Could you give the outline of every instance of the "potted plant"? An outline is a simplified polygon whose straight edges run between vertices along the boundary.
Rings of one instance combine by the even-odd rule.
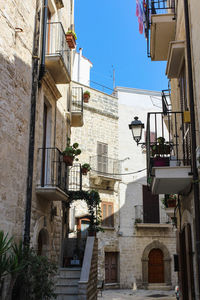
[[[169,166],[169,157],[164,156],[162,155],[169,155],[170,153],[170,145],[165,142],[165,138],[163,137],[158,137],[155,144],[151,145],[151,154],[153,158],[153,166],[156,167],[165,166]],[[162,156],[160,156],[161,154]]]
[[[74,49],[76,46],[76,41],[77,37],[74,31],[70,30],[65,34],[66,40],[70,49]]]
[[[167,207],[176,207],[177,195],[175,194],[171,194],[167,195]]]
[[[84,103],[88,103],[89,101],[90,96],[90,92],[89,91],[85,91],[83,94],[83,99]]]
[[[77,143],[72,144],[74,145],[70,145],[70,139],[68,139],[67,147],[65,149],[62,154],[63,154],[63,160],[68,166],[72,166],[73,164],[74,158],[77,161],[78,161],[78,158],[75,158],[77,156],[81,154],[81,150],[77,147],[79,147],[79,144]]]
[[[81,171],[83,175],[87,175],[87,174],[91,169],[90,165],[88,163],[84,163],[81,167]]]
[[[155,144],[151,146],[152,156],[154,157],[155,155],[170,154],[170,145],[166,143],[165,142],[165,138],[163,137],[158,137],[156,141],[156,144]]]

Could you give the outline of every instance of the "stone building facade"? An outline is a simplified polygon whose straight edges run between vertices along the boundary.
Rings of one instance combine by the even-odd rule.
[[[179,149],[176,152],[176,158],[179,162],[174,170],[172,175],[172,169],[167,170],[164,177],[173,178],[165,192],[170,193],[173,186],[173,192],[178,194],[177,208],[176,212],[177,222],[177,241],[176,239],[179,266],[177,268],[179,275],[180,299],[199,299],[200,295],[200,289],[199,285],[200,281],[200,251],[199,242],[200,238],[199,201],[199,96],[199,38],[200,26],[198,14],[200,7],[199,1],[183,0],[185,1],[164,1],[166,5],[164,12],[158,9],[157,4],[151,17],[151,27],[147,25],[147,29],[151,35],[152,39],[148,39],[151,45],[149,55],[153,61],[163,60],[167,61],[166,74],[170,82],[171,88],[170,95],[171,107],[164,107],[163,111],[168,117],[171,113],[171,122],[173,127],[171,139],[172,143]],[[183,120],[175,121],[175,111],[183,116]],[[160,31],[155,32],[154,29],[159,27],[165,17],[165,23]],[[183,181],[183,168],[188,169]],[[179,170],[181,172],[175,179],[173,175]],[[161,37],[165,37],[165,44]],[[177,134],[175,134],[176,128],[178,128]],[[178,185],[182,182],[182,186]]]
[[[61,245],[67,226],[64,222],[65,209],[62,205],[68,198],[63,174],[59,173],[58,169],[62,172],[67,172],[66,167],[62,162],[62,151],[66,148],[67,139],[71,133],[71,89],[70,85],[74,50],[70,50],[65,39],[65,33],[69,30],[74,28],[74,13],[73,0],[49,0],[47,9],[45,9],[45,1],[34,1],[30,0],[25,3],[9,1],[0,4],[1,32],[0,50],[1,64],[1,82],[0,86],[1,108],[0,112],[1,118],[1,176],[0,227],[5,233],[14,236],[16,240],[24,239],[27,223],[27,210],[30,214],[30,232],[30,243],[39,253],[46,255],[54,261],[59,262],[61,258]],[[29,204],[27,205],[28,198],[27,193],[28,185],[32,191],[29,195]],[[33,150],[33,165],[31,165],[31,154]]]
[[[142,90],[131,88],[117,87],[116,91],[119,101],[119,157],[122,162],[122,174],[124,174],[120,183],[120,209],[119,234],[120,256],[120,285],[124,288],[150,288],[152,282],[166,288],[171,288],[175,286],[177,282],[177,275],[174,271],[173,255],[176,254],[175,229],[172,225],[171,220],[167,215],[163,203],[164,194],[157,197],[151,194],[147,187],[146,154],[146,149],[145,145],[137,145],[133,138],[128,126],[136,115],[144,123],[144,127],[142,135],[141,143],[145,143],[147,126],[146,121],[148,112],[162,111],[161,92]],[[150,260],[153,252],[163,255],[161,263],[163,269],[161,273],[157,270],[157,277],[151,279],[151,272],[153,272],[154,267]]]
[[[83,88],[83,91],[88,90],[90,93],[89,103],[84,103],[84,126],[76,129],[72,129],[72,141],[74,142],[79,141],[79,145],[82,151],[79,159],[81,164],[88,163],[90,164],[92,169],[88,175],[83,177],[82,186],[83,190],[97,190],[99,193],[102,201],[101,205],[103,221],[102,227],[104,232],[98,232],[98,259],[99,279],[105,279],[105,257],[109,253],[119,253],[118,233],[119,213],[119,197],[120,165],[118,158],[118,99],[115,97],[81,84],[73,82],[73,86],[79,86]],[[79,200],[71,205],[71,210],[75,210],[75,232],[78,228],[81,232],[85,230],[84,223],[87,219],[88,215],[87,206],[83,201]]]

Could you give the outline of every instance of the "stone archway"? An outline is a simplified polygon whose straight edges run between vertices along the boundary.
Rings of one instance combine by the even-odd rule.
[[[51,234],[50,236],[51,230],[50,224],[49,221],[45,218],[47,217],[41,216],[37,221],[34,227],[33,235],[33,239],[32,240],[34,249],[36,250],[39,255],[41,253],[49,258],[50,256]]]
[[[142,272],[143,286],[146,288],[148,285],[148,270],[149,254],[151,250],[155,249],[159,249],[161,250],[163,254],[164,268],[164,283],[168,285],[171,285],[171,259],[170,254],[167,248],[164,244],[159,241],[153,241],[152,243],[147,246],[144,250],[142,257]]]
[[[44,228],[42,228],[39,233],[38,235],[37,248],[37,253],[38,255],[47,256],[48,258],[49,252],[49,236],[48,231]]]

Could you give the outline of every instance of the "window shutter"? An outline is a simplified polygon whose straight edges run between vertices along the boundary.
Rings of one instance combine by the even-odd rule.
[[[114,205],[110,204],[108,206],[108,226],[113,227],[114,225],[114,219],[113,210],[113,206]]]
[[[113,203],[111,203],[103,202],[102,205],[102,225],[108,227],[113,227],[114,225],[114,220],[113,207]]]
[[[97,163],[98,171],[107,173],[108,157],[107,159],[108,151],[108,146],[107,144],[98,142],[97,145]]]

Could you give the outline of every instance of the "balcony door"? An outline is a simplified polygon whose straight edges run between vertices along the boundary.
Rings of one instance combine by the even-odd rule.
[[[143,213],[144,223],[160,223],[159,210],[159,196],[157,195],[153,195],[147,186],[143,185]]]
[[[98,171],[103,173],[107,173],[108,171],[108,145],[104,143],[98,142],[97,143],[97,163]]]
[[[47,103],[45,100],[44,104],[43,119],[43,144],[42,149],[43,147],[42,156],[42,178],[41,183],[42,181],[42,186],[47,185],[51,185],[51,167],[52,155],[55,155],[51,152],[54,150],[50,149],[51,145],[51,107],[46,104]]]

